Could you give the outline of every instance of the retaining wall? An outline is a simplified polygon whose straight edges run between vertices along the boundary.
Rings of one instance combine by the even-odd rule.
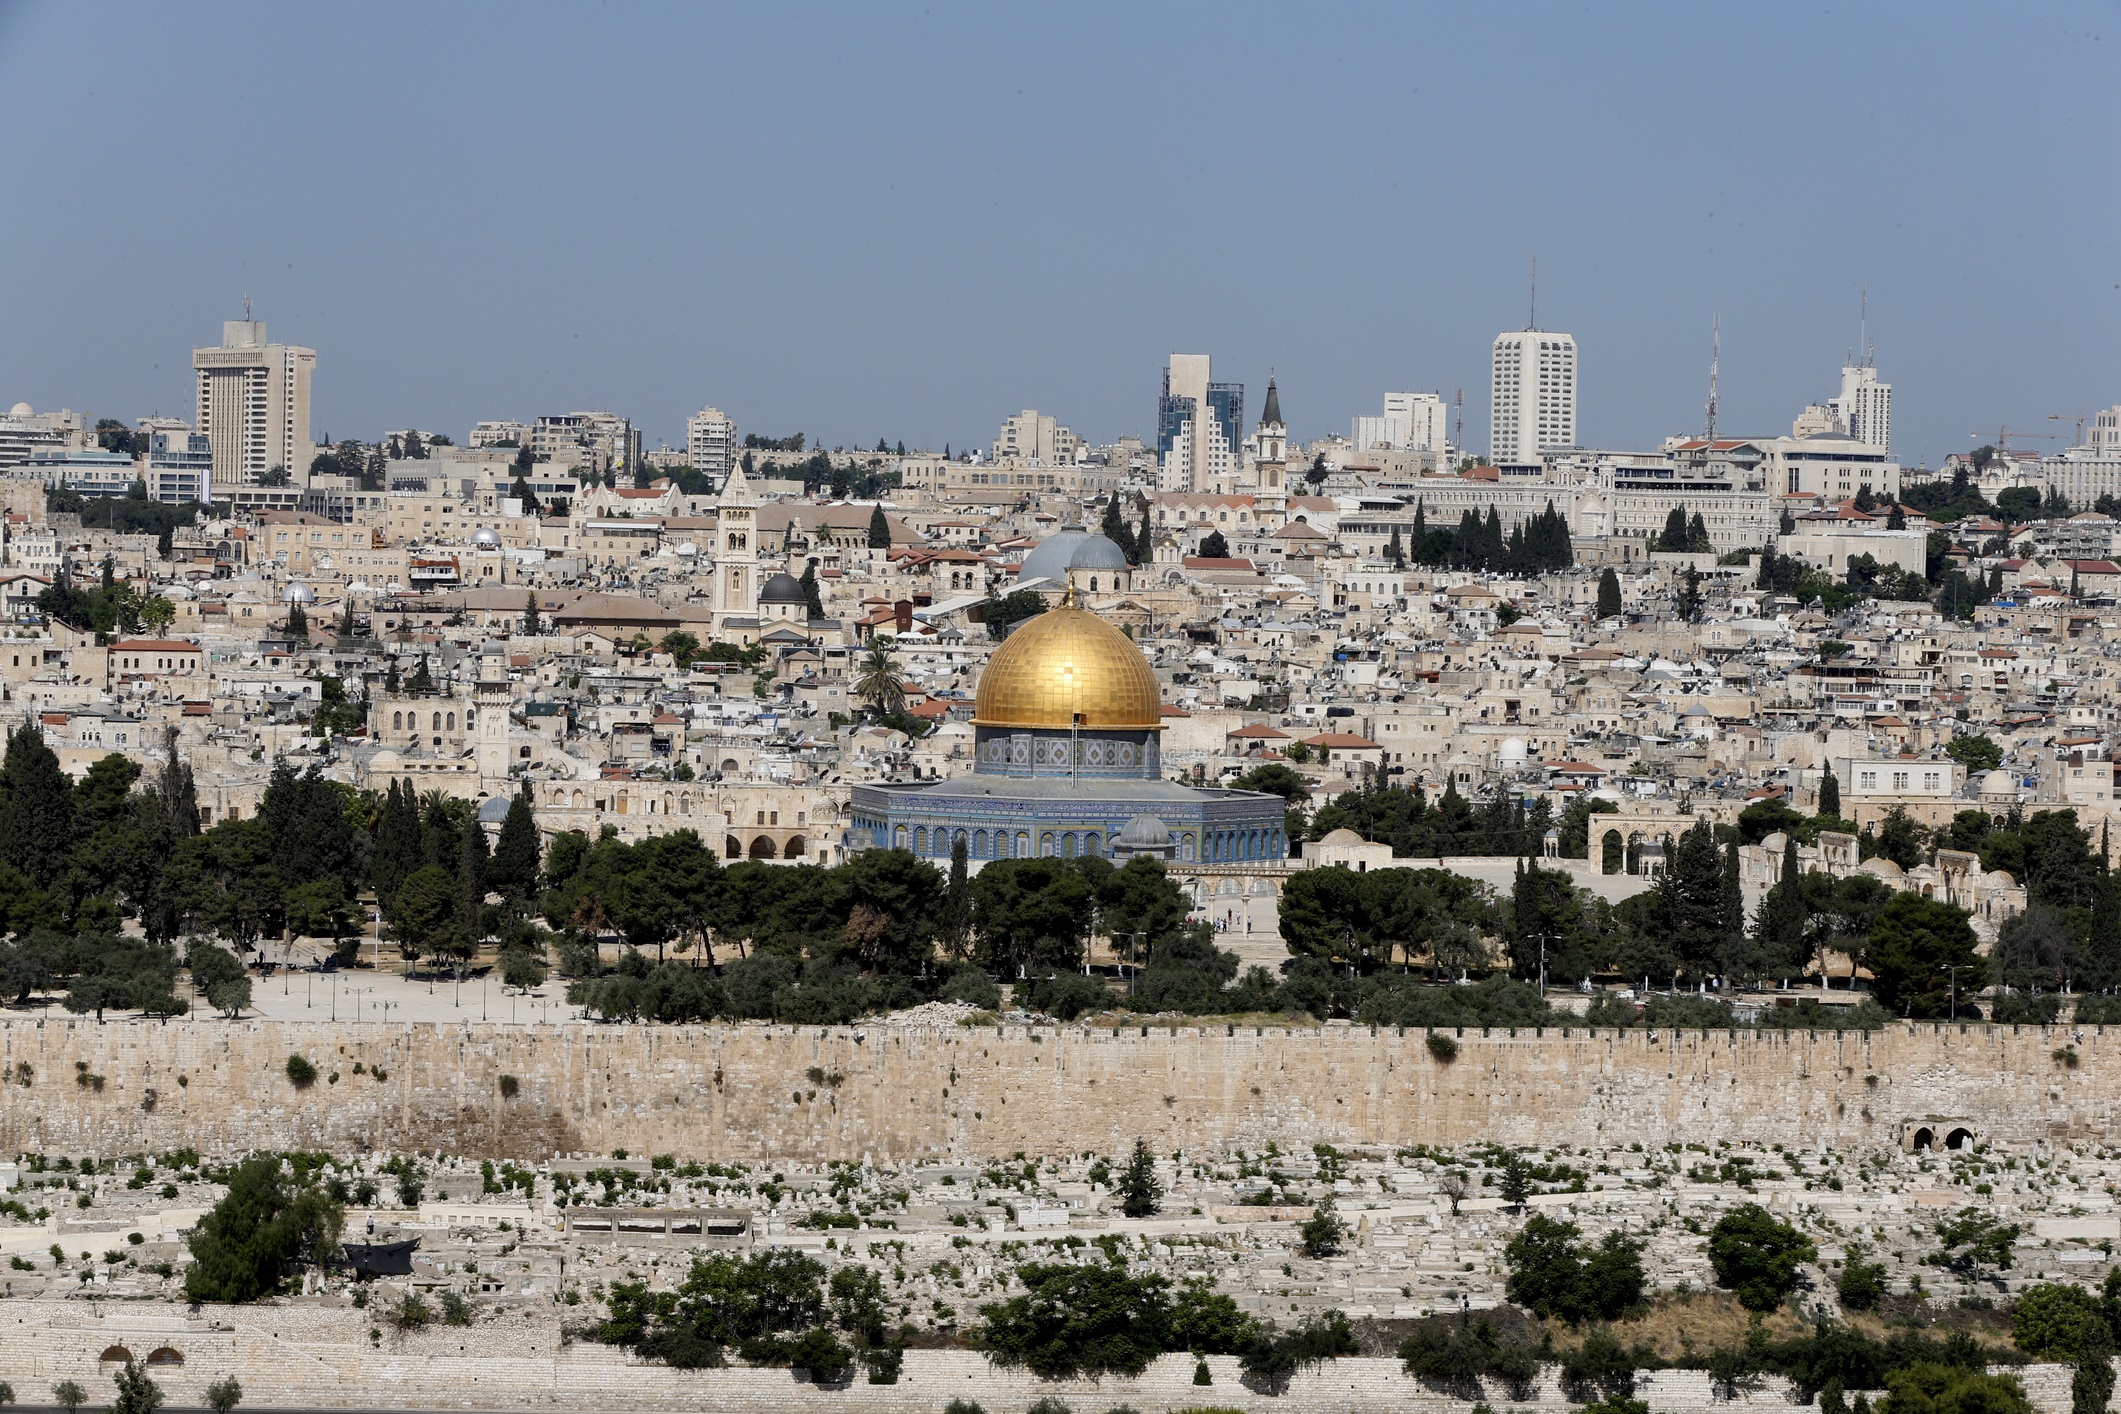
[[[563,1340],[558,1321],[550,1318],[370,1339],[368,1314],[357,1310],[295,1307],[202,1308],[197,1314],[74,1301],[0,1302],[0,1372],[25,1404],[44,1404],[53,1381],[72,1378],[98,1403],[109,1400],[116,1352],[165,1361],[149,1369],[172,1404],[198,1406],[208,1383],[232,1374],[242,1383],[246,1408],[379,1409],[743,1410],[771,1414],[810,1414],[834,1406],[865,1414],[935,1414],[952,1398],[973,1399],[994,1414],[1018,1414],[1041,1397],[1057,1396],[1077,1414],[1098,1414],[1122,1403],[1151,1414],[1207,1405],[1256,1411],[1291,1409],[1463,1414],[1466,1403],[1409,1379],[1394,1358],[1342,1359],[1299,1374],[1278,1394],[1246,1388],[1234,1357],[1209,1357],[1213,1385],[1195,1386],[1190,1356],[1162,1356],[1142,1376],[1048,1382],[1018,1371],[998,1370],[972,1351],[908,1351],[897,1384],[817,1387],[782,1369],[679,1371],[636,1361],[621,1349]],[[1733,1400],[1716,1400],[1704,1371],[1664,1371],[1639,1377],[1638,1394],[1660,1414],[1792,1407],[1785,1382],[1767,1380]],[[2042,1414],[2067,1414],[2068,1369],[2047,1365],[2014,1370]],[[1547,1369],[1532,1400],[1507,1403],[1544,1414],[1575,1414]]]
[[[264,1148],[419,1151],[538,1160],[557,1153],[674,1152],[691,1159],[889,1160],[1123,1149],[1140,1135],[1161,1151],[1314,1144],[1391,1145],[1477,1141],[1588,1145],[1727,1139],[1808,1147],[1894,1144],[1913,1123],[1952,1119],[2003,1145],[2108,1140],[2121,1102],[2121,1030],[1914,1024],[1871,1033],[1587,1032],[1582,1027],[1459,1032],[1456,1060],[1435,1059],[1419,1030],[1232,1028],[841,1027],[140,1021],[65,1017],[0,1021],[0,1150],[117,1155],[189,1145],[212,1155]],[[285,1073],[291,1053],[316,1066],[316,1082],[298,1090]]]

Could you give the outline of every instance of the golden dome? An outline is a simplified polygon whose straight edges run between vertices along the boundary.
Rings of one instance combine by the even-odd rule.
[[[1121,729],[1162,729],[1160,689],[1151,668],[1132,640],[1105,620],[1085,610],[1064,605],[1038,615],[1017,627],[993,654],[980,678],[974,724],[993,727]]]

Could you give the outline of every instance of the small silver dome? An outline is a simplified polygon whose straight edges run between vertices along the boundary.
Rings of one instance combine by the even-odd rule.
[[[482,527],[474,531],[470,542],[477,548],[497,548],[501,543],[498,533],[490,527]]]
[[[1169,841],[1169,828],[1160,818],[1149,814],[1138,814],[1126,821],[1115,841],[1115,846],[1124,849],[1152,849],[1165,847]]]
[[[315,602],[316,597],[313,591],[304,584],[298,582],[289,585],[284,592],[284,600],[289,603],[296,603],[307,604]]]

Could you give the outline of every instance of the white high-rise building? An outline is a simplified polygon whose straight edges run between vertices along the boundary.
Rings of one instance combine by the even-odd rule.
[[[1491,461],[1498,465],[1537,463],[1543,451],[1577,446],[1577,353],[1572,335],[1531,329],[1498,335],[1492,353]]]
[[[2111,455],[2121,454],[2121,405],[2099,411],[2093,416],[2087,436],[2086,446],[2098,452]]]
[[[710,406],[691,416],[687,422],[687,451],[690,468],[710,475],[714,487],[719,488],[735,463],[737,452],[737,425],[732,418]]]
[[[1229,488],[1242,442],[1243,385],[1211,382],[1210,358],[1206,355],[1172,354],[1163,379],[1163,390],[1159,400],[1157,446],[1163,490],[1202,492]]]
[[[1443,451],[1448,443],[1447,407],[1439,394],[1420,392],[1389,392],[1384,395],[1382,415],[1377,417],[1360,416],[1354,419],[1352,440],[1357,453],[1378,448],[1401,451]]]
[[[310,403],[316,354],[314,349],[268,343],[264,321],[225,321],[222,346],[195,350],[193,360],[197,383],[197,430],[210,441],[213,481],[217,487],[255,486],[264,473],[281,466],[298,478],[306,475],[314,451],[310,441]]]
[[[1875,366],[1866,363],[1843,365],[1840,395],[1830,401],[1841,422],[1841,430],[1856,440],[1890,450],[1891,385],[1877,381]]]

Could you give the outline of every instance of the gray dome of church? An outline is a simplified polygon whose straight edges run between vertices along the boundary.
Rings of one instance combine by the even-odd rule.
[[[768,578],[761,589],[759,600],[760,604],[802,604],[807,601],[800,580],[784,571],[775,574]]]
[[[1128,566],[1127,556],[1117,544],[1105,536],[1078,528],[1069,528],[1058,531],[1034,548],[1023,561],[1018,576],[1020,581],[1044,578],[1063,580],[1070,569],[1125,570]]]

